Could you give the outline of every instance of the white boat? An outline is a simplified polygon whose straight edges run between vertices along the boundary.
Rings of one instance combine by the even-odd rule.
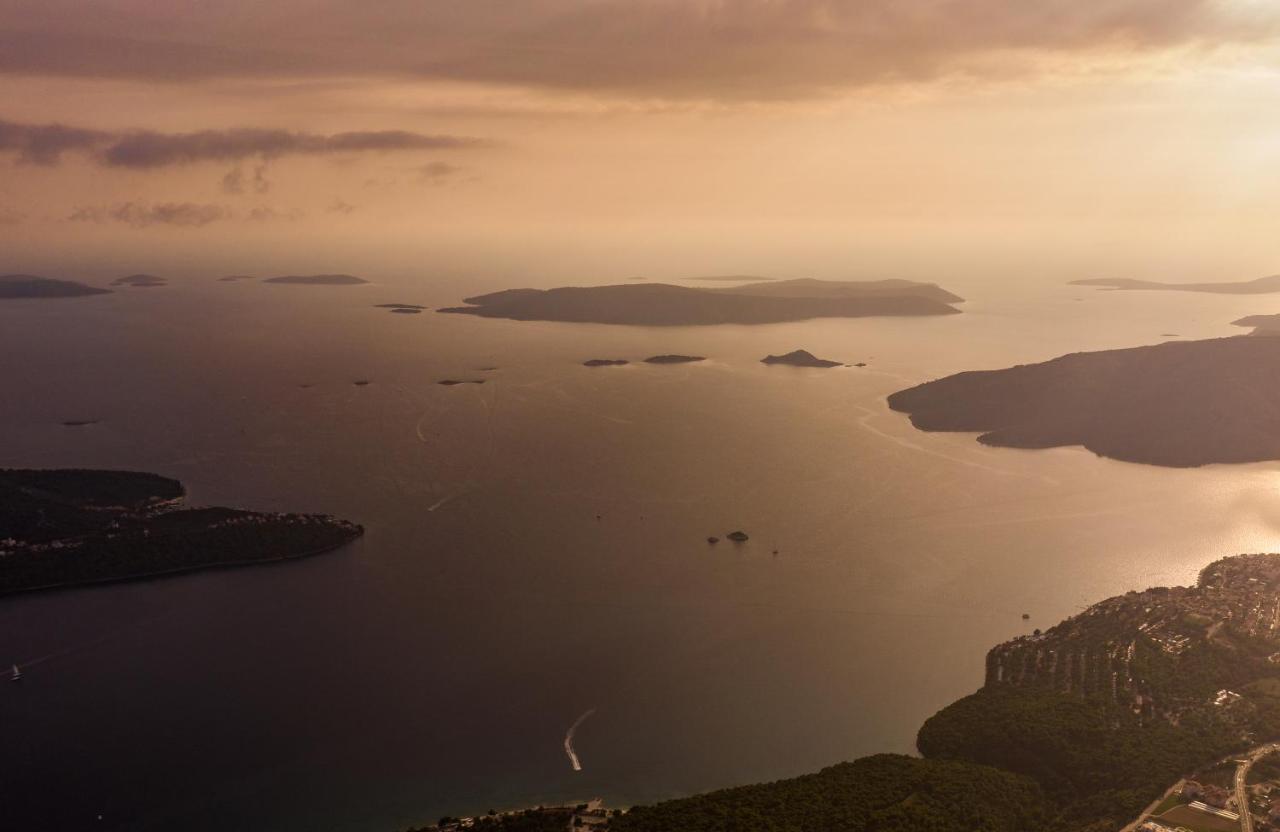
[[[22,680],[22,675],[21,671],[15,663],[12,667],[12,672],[11,681],[16,682]]]

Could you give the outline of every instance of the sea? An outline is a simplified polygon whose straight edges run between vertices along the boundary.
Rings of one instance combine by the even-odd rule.
[[[980,687],[988,648],[1126,590],[1191,582],[1210,560],[1237,553],[1280,550],[1280,465],[1272,463],[1174,470],[1107,460],[1078,447],[1030,451],[982,447],[972,434],[923,433],[885,405],[888,393],[951,373],[1042,361],[1065,353],[1240,334],[1232,319],[1280,309],[1266,296],[1107,291],[1040,280],[942,280],[966,299],[955,316],[821,320],[761,326],[643,327],[494,320],[432,311],[521,281],[386,274],[363,286],[294,286],[174,275],[170,285],[83,298],[0,302],[0,466],[147,470],[182,480],[191,504],[330,513],[365,524],[363,540],[306,561],[0,599],[0,666],[21,665],[23,682],[0,681],[0,829],[392,832],[449,816],[597,798],[617,807],[792,776],[876,752],[914,753],[916,730],[934,711]],[[851,366],[823,370],[761,365],[763,356],[801,348]],[[706,356],[698,364],[650,365],[639,360],[659,352]],[[391,313],[376,303],[431,306],[421,315]],[[589,358],[629,358],[628,366],[584,368]]]

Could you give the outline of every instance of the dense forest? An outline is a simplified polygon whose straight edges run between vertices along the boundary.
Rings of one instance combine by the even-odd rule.
[[[614,820],[609,828],[621,832],[814,832],[972,832],[1023,832],[1043,828],[1048,809],[1041,789],[1029,778],[970,763],[926,760],[885,753],[830,767],[819,772],[772,783],[734,788],[637,808]]]
[[[178,508],[177,502],[185,492],[177,481],[145,473],[71,470],[47,471],[0,470],[0,595],[37,588],[88,583],[212,567],[279,560],[318,553],[346,543],[363,533],[361,526],[326,516],[297,514],[266,514],[227,508]]]

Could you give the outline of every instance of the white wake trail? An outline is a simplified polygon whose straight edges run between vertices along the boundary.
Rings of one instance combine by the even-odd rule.
[[[596,712],[595,707],[582,713],[569,728],[565,736],[563,745],[565,752],[569,759],[573,770],[578,771],[582,771],[582,766],[573,746],[573,740],[576,732],[580,725],[588,718]]]

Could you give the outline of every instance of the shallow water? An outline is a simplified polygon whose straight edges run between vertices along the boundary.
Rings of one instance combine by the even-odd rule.
[[[980,447],[970,435],[921,434],[883,404],[888,392],[951,372],[1041,360],[1067,352],[1238,333],[1226,323],[1244,314],[1276,311],[1266,298],[1106,291],[1044,284],[945,283],[970,299],[962,316],[826,321],[751,327],[641,328],[393,315],[372,303],[447,305],[490,286],[424,285],[391,275],[368,287],[298,287],[174,279],[171,286],[75,300],[0,304],[0,466],[114,467],[153,471],[183,479],[192,502],[333,513],[365,523],[368,535],[352,547],[302,563],[0,600],[0,662],[27,665],[25,682],[0,688],[0,805],[15,829],[390,830],[449,814],[598,796],[617,805],[795,774],[875,751],[911,751],[917,726],[938,708],[981,684],[984,652],[994,643],[1127,589],[1192,580],[1206,562],[1231,552],[1280,550],[1280,464],[1171,470],[1111,462],[1075,448],[1028,452]],[[798,348],[868,367],[815,370],[759,365],[759,357]],[[710,356],[704,364],[583,368],[581,360],[672,352]],[[705,542],[739,527],[752,536],[745,545]],[[438,379],[480,377],[486,385],[438,386]],[[566,753],[566,733],[586,712],[571,740],[581,772]],[[63,420],[102,420],[72,429]]]

